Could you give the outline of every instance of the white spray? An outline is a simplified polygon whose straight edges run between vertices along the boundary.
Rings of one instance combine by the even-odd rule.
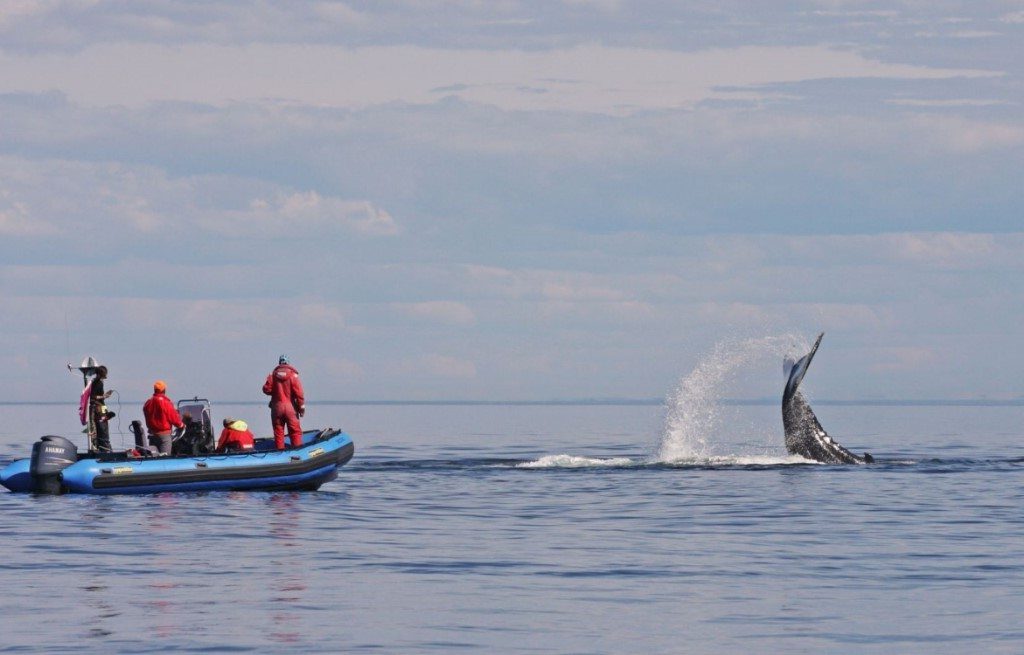
[[[767,356],[786,356],[801,348],[806,349],[806,339],[797,335],[782,335],[736,341],[719,342],[709,354],[703,358],[690,374],[683,378],[667,399],[667,410],[662,438],[654,457],[658,462],[707,461],[711,458],[712,441],[720,428],[724,391],[738,371]]]
[[[806,463],[800,456],[778,456],[713,453],[715,446],[721,447],[722,401],[730,384],[740,371],[771,359],[771,370],[776,370],[780,357],[788,357],[808,351],[809,345],[802,335],[786,335],[719,342],[679,384],[666,400],[667,408],[661,440],[653,455],[646,461],[623,458],[590,458],[565,454],[545,456],[533,461],[516,464],[517,468],[558,468],[631,467],[648,464],[720,465],[753,464],[772,465],[793,462]],[[780,383],[777,388],[781,397]]]

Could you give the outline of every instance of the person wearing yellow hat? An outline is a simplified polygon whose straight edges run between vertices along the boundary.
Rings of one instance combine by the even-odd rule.
[[[144,403],[143,411],[149,434],[149,441],[152,446],[156,447],[160,454],[165,455],[171,454],[172,432],[171,427],[183,428],[184,424],[173,402],[166,395],[166,383],[161,380],[156,380],[153,386],[153,396]]]
[[[224,419],[223,423],[224,427],[216,447],[217,452],[225,452],[229,451],[236,452],[252,451],[254,448],[254,435],[249,429],[245,421],[228,417]]]

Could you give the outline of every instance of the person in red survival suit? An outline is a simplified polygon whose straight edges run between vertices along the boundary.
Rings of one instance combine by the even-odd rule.
[[[284,354],[279,357],[279,365],[269,374],[263,387],[263,393],[271,397],[270,404],[275,445],[278,450],[284,450],[284,426],[288,426],[291,447],[302,446],[302,431],[299,419],[304,416],[304,393],[297,370],[289,364],[288,359]]]
[[[242,451],[250,451],[254,449],[254,436],[244,421],[231,418],[225,418],[223,422],[224,428],[219,438],[216,449],[219,452],[225,452],[229,450],[237,452]]]
[[[165,395],[166,389],[166,383],[158,379],[153,386],[154,391],[152,397],[145,402],[143,409],[144,416],[149,433],[149,442],[158,449],[159,453],[163,455],[170,455],[172,442],[171,427],[183,428],[184,424],[173,402]]]

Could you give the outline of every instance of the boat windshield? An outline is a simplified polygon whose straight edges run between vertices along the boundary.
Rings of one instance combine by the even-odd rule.
[[[199,454],[205,452],[212,452],[215,442],[209,400],[195,398],[178,402],[178,411],[186,425],[186,429],[181,438],[176,441],[176,450],[180,450],[182,454]]]

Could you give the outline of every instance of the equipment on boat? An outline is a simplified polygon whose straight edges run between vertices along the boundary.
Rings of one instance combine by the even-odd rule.
[[[53,494],[61,492],[61,471],[78,461],[77,447],[70,441],[63,437],[50,435],[43,437],[33,445],[29,468],[31,487],[31,491],[38,493],[46,493]]]
[[[180,400],[177,404],[177,409],[185,425],[184,429],[178,431],[172,440],[172,455],[198,455],[215,451],[215,439],[211,414],[211,405],[209,400],[194,397],[190,400]]]

